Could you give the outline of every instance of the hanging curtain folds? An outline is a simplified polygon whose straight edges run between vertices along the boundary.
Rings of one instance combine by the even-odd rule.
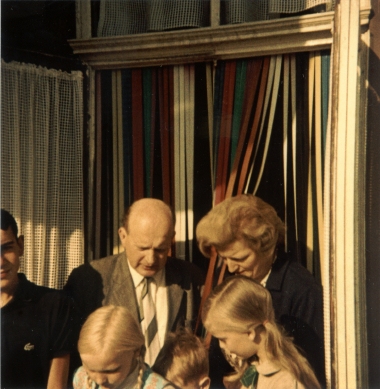
[[[297,115],[297,82],[296,55],[277,56],[250,60],[247,64],[227,62],[220,67],[226,71],[216,72],[216,83],[223,82],[223,86],[215,85],[215,98],[214,107],[221,107],[220,111],[215,109],[213,143],[216,151],[216,168],[215,205],[227,197],[242,193],[258,194],[261,182],[274,179],[267,167],[282,163],[282,180],[276,197],[280,208],[278,212],[282,214],[288,230],[290,224],[293,228],[292,237],[286,236],[286,248],[294,253],[320,281],[323,255],[323,176],[324,140],[327,134],[322,130],[327,128],[327,118],[325,114],[327,105],[325,100],[328,95],[328,70],[326,54],[310,53],[309,58],[299,57],[298,68],[303,67],[309,71],[297,74],[308,74],[306,82],[308,94],[307,101],[308,110]],[[210,260],[208,279],[214,279],[214,272],[219,273],[217,284],[223,279],[225,266],[216,260],[216,252]],[[244,68],[246,83],[244,101],[242,105],[239,83],[244,78],[241,73]],[[307,194],[303,201],[308,207],[302,207],[296,199],[301,197],[298,191],[300,184],[306,189],[300,192]],[[271,144],[281,142],[281,155],[272,155]],[[226,173],[225,166],[227,160],[233,165],[230,174]],[[218,122],[220,126],[217,148],[215,144]],[[302,123],[309,123],[308,132],[302,134],[304,128]],[[305,215],[306,224],[299,220],[300,214]],[[303,232],[301,241],[298,231],[301,227]],[[281,132],[275,130],[279,124],[282,128]],[[240,121],[239,131],[234,127]],[[306,259],[301,257],[302,253],[307,253]],[[223,94],[222,105],[218,99]],[[231,79],[231,73],[235,78],[234,83]],[[303,155],[299,159],[300,151]],[[233,115],[239,115],[238,119]],[[232,125],[232,129],[227,128]]]
[[[175,196],[174,200],[176,219],[176,242],[175,253],[178,258],[185,259],[192,255],[193,225],[193,189],[194,179],[193,175],[194,141],[194,65],[186,66],[175,66],[173,74],[174,86],[174,147],[175,161],[174,165],[175,177],[174,183],[175,189]]]
[[[175,256],[192,261],[195,223],[204,213],[197,215],[194,193],[203,193],[212,200],[210,207],[228,197],[243,193],[253,193],[273,205],[287,225],[286,248],[319,278],[323,251],[321,235],[323,226],[323,185],[324,153],[327,134],[327,99],[329,84],[329,52],[323,53],[305,53],[229,61],[223,61],[198,67],[197,74],[203,76],[197,81],[195,65],[99,72],[97,76],[97,122],[103,125],[98,128],[97,159],[101,158],[95,170],[102,187],[100,200],[96,202],[96,212],[105,223],[113,212],[120,213],[111,219],[113,248],[117,246],[117,228],[124,207],[141,197],[159,197],[172,206],[176,215],[176,233]],[[207,156],[203,166],[210,166],[208,181],[196,189],[198,172],[194,171],[195,162],[200,155]],[[204,120],[195,118],[198,100],[206,103]],[[113,151],[107,154],[109,141],[107,136],[99,136],[100,131],[111,133]],[[197,140],[197,136],[206,136],[209,147],[201,153],[199,147],[206,144]],[[110,210],[106,212],[98,208],[112,197]],[[107,107],[113,112],[112,131],[108,131],[110,116],[104,111]],[[106,183],[111,184],[112,196],[103,188]],[[98,173],[110,172],[107,164],[112,166],[112,183],[110,175]],[[199,90],[206,91],[204,99],[200,99]],[[203,135],[197,128],[201,123],[204,128]],[[223,270],[217,260],[213,259],[219,270]],[[97,226],[98,237],[103,230]]]
[[[1,157],[1,207],[9,211],[15,217],[19,230],[19,234],[25,236],[25,250],[20,266],[20,271],[26,274],[27,278],[37,284],[53,288],[62,288],[72,269],[83,263],[85,234],[83,198],[86,192],[83,185],[85,174],[83,146],[83,73],[78,71],[66,72],[23,63],[2,61],[1,70]]]

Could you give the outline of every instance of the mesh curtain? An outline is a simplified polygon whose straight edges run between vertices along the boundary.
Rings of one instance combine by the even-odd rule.
[[[25,252],[21,262],[21,271],[25,273],[28,279],[38,284],[56,288],[62,287],[72,269],[83,262],[83,198],[82,131],[83,127],[82,74],[78,72],[67,73],[15,62],[7,63],[3,61],[1,71],[2,81],[2,102],[1,106],[2,120],[1,143],[1,206],[11,212],[17,221],[20,231],[25,237]]]
[[[101,37],[134,34],[159,31],[203,27],[210,26],[210,1],[204,0],[100,0],[100,9],[97,36]],[[334,6],[335,0],[288,0],[284,1],[272,0],[220,0],[220,8],[221,24],[228,24],[250,22],[270,19],[282,14],[293,14],[303,12],[318,6],[322,6],[329,10]]]

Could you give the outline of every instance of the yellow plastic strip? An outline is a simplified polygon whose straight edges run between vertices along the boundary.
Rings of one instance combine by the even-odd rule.
[[[323,279],[324,263],[324,250],[323,227],[324,222],[323,213],[323,176],[322,172],[323,166],[322,131],[322,108],[321,110],[322,99],[321,82],[322,84],[321,59],[320,52],[317,52],[315,58],[315,142],[316,152],[315,150],[316,158],[316,192],[317,214],[319,244],[321,279]]]
[[[313,233],[313,227],[314,223],[313,218],[313,204],[312,181],[312,173],[311,169],[312,165],[312,156],[311,149],[313,133],[313,127],[314,83],[314,72],[315,67],[314,52],[310,52],[309,55],[308,82],[308,99],[309,107],[308,105],[309,139],[308,180],[308,185],[307,212],[307,235],[306,239],[307,249],[306,262],[308,270],[313,274],[313,254],[314,250]]]

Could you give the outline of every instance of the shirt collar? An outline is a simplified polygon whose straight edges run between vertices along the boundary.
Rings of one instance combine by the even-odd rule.
[[[271,274],[272,268],[270,268],[270,269],[266,275],[260,282],[260,284],[264,287],[266,287],[266,284],[270,274]]]
[[[268,360],[264,362],[256,361],[252,362],[256,367],[257,370],[259,374],[265,375],[265,376],[274,374],[280,371],[282,366],[273,361]]]

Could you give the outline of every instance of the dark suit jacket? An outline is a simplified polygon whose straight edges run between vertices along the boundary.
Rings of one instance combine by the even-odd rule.
[[[271,294],[275,315],[277,322],[283,326],[287,334],[293,338],[296,345],[301,349],[313,368],[319,381],[323,384],[325,383],[324,356],[323,313],[323,303],[322,288],[307,269],[300,264],[289,259],[286,253],[280,251],[274,264],[270,275],[267,281],[266,287]]]
[[[75,301],[81,314],[82,323],[86,320],[87,316],[96,309],[104,305],[115,305],[127,307],[138,321],[138,304],[135,293],[135,289],[125,253],[120,254],[93,261],[89,264],[82,265],[72,271],[64,289]],[[173,331],[179,326],[194,327],[198,312],[201,296],[201,288],[204,283],[204,276],[200,269],[188,262],[174,258],[169,257],[165,266],[166,284],[168,291],[168,331]]]

